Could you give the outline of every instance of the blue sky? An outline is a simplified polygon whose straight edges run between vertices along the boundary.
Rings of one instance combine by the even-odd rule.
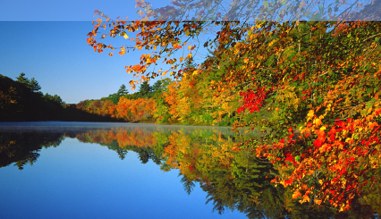
[[[125,72],[124,66],[139,63],[139,54],[131,53],[124,56],[115,55],[111,58],[105,53],[100,54],[95,52],[86,42],[87,35],[92,29],[91,21],[94,20],[94,10],[100,10],[112,18],[128,16],[129,20],[136,20],[138,17],[135,6],[135,0],[118,0],[104,1],[74,0],[59,1],[45,0],[0,0],[0,73],[14,79],[23,71],[29,79],[33,77],[41,84],[43,93],[57,94],[67,103],[76,103],[85,99],[97,99],[116,92],[122,84],[126,84],[134,78]],[[169,1],[162,1],[161,5]],[[119,45],[114,41],[115,45]]]
[[[86,35],[92,28],[91,22],[0,22],[0,27],[1,31],[0,38],[0,74],[10,77],[14,79],[20,72],[24,72],[28,78],[34,77],[40,84],[44,93],[57,94],[67,103],[74,103],[84,99],[92,99],[106,96],[117,91],[121,84],[127,84],[133,77],[125,72],[124,66],[138,61],[138,56],[132,54],[128,54],[124,56],[115,55],[114,57],[110,57],[106,54],[95,53],[91,47],[86,44]]]
[[[98,9],[103,11],[110,16],[127,16],[131,19],[137,18],[135,11],[135,0],[58,0],[0,0],[0,20],[3,21],[91,21],[94,14],[94,10]]]
[[[105,53],[100,54],[95,52],[86,42],[87,35],[92,29],[91,21],[95,19],[94,10],[100,10],[112,18],[126,17],[130,20],[138,19],[135,6],[135,0],[111,0],[107,1],[95,0],[67,0],[63,1],[53,0],[0,0],[0,74],[7,76],[14,79],[23,71],[29,79],[33,77],[41,84],[43,93],[57,94],[67,103],[76,103],[85,99],[97,99],[116,92],[122,84],[126,84],[134,78],[125,72],[124,66],[139,63],[139,54],[131,53],[124,56],[115,55],[111,58]],[[169,0],[163,0],[159,4],[167,4]],[[120,45],[114,41],[115,45]],[[155,7],[160,6],[156,3]]]
[[[75,103],[84,99],[93,99],[106,96],[117,91],[121,84],[127,84],[133,77],[125,73],[124,66],[136,63],[139,59],[136,54],[128,54],[122,57],[118,55],[110,57],[106,54],[95,53],[91,47],[86,44],[87,33],[92,30],[91,20],[93,20],[95,8],[113,17],[128,15],[129,19],[137,19],[134,6],[134,0],[117,0],[105,1],[71,0],[62,1],[40,0],[31,1],[27,0],[0,0],[0,73],[14,79],[23,71],[29,78],[34,77],[40,84],[44,93],[57,94],[67,103]]]

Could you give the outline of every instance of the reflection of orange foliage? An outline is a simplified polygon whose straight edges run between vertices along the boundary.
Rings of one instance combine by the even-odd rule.
[[[157,144],[156,143],[156,139],[152,132],[145,132],[141,129],[137,129],[129,130],[122,129],[121,131],[116,132],[115,136],[118,143],[119,147],[131,146],[144,147],[152,147]]]
[[[169,144],[164,149],[163,157],[166,159],[166,164],[173,168],[179,169],[181,174],[185,175],[190,179],[200,177],[206,180],[207,176],[202,175],[208,173],[200,173],[200,171],[211,170],[217,166],[219,168],[230,168],[235,154],[232,149],[235,147],[232,141],[222,138],[220,133],[216,133],[213,135],[207,137],[207,141],[203,143],[194,139],[189,135],[182,132],[172,132],[168,138]]]
[[[119,128],[108,130],[100,130],[90,131],[80,135],[76,137],[82,141],[86,141],[93,142],[103,144],[110,144],[115,141],[121,148],[129,146],[144,147],[152,147],[157,144],[157,140],[154,134],[154,132],[144,131],[144,129],[136,128],[131,129]]]
[[[154,100],[153,99],[149,99],[141,98],[135,100],[122,97],[119,101],[116,107],[117,115],[118,118],[127,119],[125,120],[134,122],[141,121],[145,121],[150,120],[153,116],[154,112],[156,108],[156,104]]]
[[[169,140],[169,144],[164,150],[164,156],[168,158],[167,159],[166,163],[170,166],[174,168],[180,168],[179,164],[178,157],[184,154],[186,154],[186,150],[189,149],[190,143],[190,137],[180,132],[172,132],[168,139]]]

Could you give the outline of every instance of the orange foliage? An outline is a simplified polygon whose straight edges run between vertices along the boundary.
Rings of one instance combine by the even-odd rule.
[[[154,112],[156,108],[156,103],[153,99],[149,99],[141,98],[135,100],[122,97],[119,101],[116,107],[117,117],[117,118],[121,118],[132,122],[142,121],[146,121],[150,120],[153,116]]]
[[[179,86],[178,82],[174,82],[168,85],[168,91],[163,94],[164,95],[164,99],[169,106],[169,114],[171,115],[171,119],[172,121],[176,121],[179,117],[178,109],[177,106],[178,106],[177,91]]]

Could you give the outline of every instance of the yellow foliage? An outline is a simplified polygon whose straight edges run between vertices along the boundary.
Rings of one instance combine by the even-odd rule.
[[[299,204],[300,203],[310,202],[310,198],[309,195],[305,194],[305,196],[304,194],[301,200],[299,200]]]
[[[321,126],[322,124],[322,123],[321,119],[317,118],[313,120],[313,124],[317,126]]]
[[[318,205],[321,205],[322,201],[321,199],[314,199],[314,203]]]
[[[278,92],[276,98],[277,102],[284,103],[285,103],[287,108],[291,108],[295,110],[297,110],[301,102],[301,101],[297,94],[296,95],[295,87],[291,86],[286,86],[286,88]]]
[[[314,110],[311,109],[311,111],[310,109],[307,115],[307,121],[310,121],[314,116]]]

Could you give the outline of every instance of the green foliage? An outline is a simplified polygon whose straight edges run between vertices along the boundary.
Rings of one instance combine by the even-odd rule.
[[[60,96],[56,95],[51,95],[47,93],[46,94],[45,93],[43,97],[46,101],[51,102],[53,102],[63,106],[65,105],[64,101],[62,100]]]
[[[168,86],[171,82],[172,81],[168,78],[160,80],[159,80],[154,83],[152,87],[152,91],[155,95],[163,93],[165,90],[166,92],[166,90]]]
[[[17,80],[17,82],[24,84],[28,84],[29,80],[25,77],[25,73],[20,73],[18,77],[16,78]]]
[[[164,123],[168,123],[170,119],[171,115],[169,113],[168,107],[164,100],[160,97],[156,99],[156,109],[153,116],[154,116],[155,122],[159,123],[160,124]]]
[[[153,88],[149,85],[148,81],[144,81],[140,86],[138,93],[137,91],[137,96],[141,97],[145,97],[147,98],[151,97],[152,89]]]
[[[17,82],[23,84],[33,92],[38,93],[41,89],[41,87],[35,78],[33,78],[29,79],[25,77],[25,73],[20,73],[18,77],[17,78]]]
[[[119,97],[124,96],[128,94],[128,91],[125,85],[123,83],[118,90],[117,93],[117,94]]]
[[[127,96],[128,95],[128,91],[125,85],[123,84],[122,84],[116,93],[111,94],[107,97],[101,99],[107,100],[106,99],[110,100],[115,104],[117,104],[120,98],[124,96]]]

